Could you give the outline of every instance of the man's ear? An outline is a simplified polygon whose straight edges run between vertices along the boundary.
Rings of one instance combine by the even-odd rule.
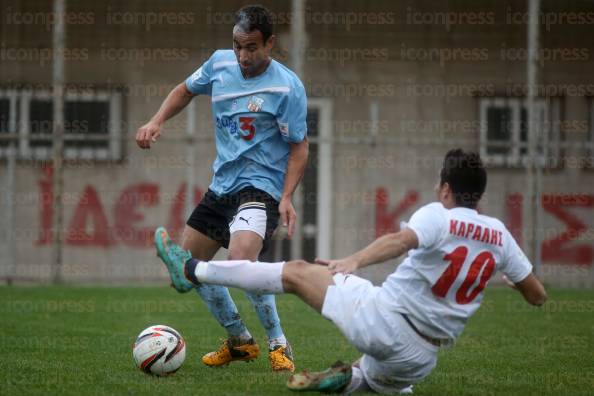
[[[276,37],[275,35],[271,35],[266,42],[265,45],[266,46],[268,50],[272,50],[276,42]]]
[[[443,198],[448,199],[452,193],[451,188],[448,182],[444,182],[442,186],[441,184],[440,190],[441,194],[442,194]]]

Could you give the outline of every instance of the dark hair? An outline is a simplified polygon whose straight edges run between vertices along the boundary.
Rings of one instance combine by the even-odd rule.
[[[273,33],[273,28],[272,17],[268,9],[260,5],[249,5],[243,7],[236,12],[235,17],[235,24],[239,26],[244,32],[251,32],[258,29],[261,32],[264,44]]]
[[[456,206],[465,207],[475,209],[485,190],[487,182],[487,174],[479,154],[472,152],[465,152],[461,149],[451,149],[445,156],[442,169],[440,175],[440,185],[448,183],[453,193]]]

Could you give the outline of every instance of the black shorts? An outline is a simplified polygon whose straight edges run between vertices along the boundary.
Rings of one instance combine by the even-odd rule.
[[[261,253],[265,252],[269,245],[269,241],[278,225],[280,215],[278,210],[279,202],[266,192],[253,187],[247,187],[235,193],[219,196],[209,189],[203,197],[201,201],[191,214],[186,224],[190,227],[202,233],[212,239],[220,243],[223,247],[228,248],[230,240],[229,226],[237,212],[239,206],[247,202],[260,202],[265,204],[266,208],[266,228],[263,246]]]

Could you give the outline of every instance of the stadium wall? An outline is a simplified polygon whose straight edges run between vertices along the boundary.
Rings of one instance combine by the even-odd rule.
[[[480,100],[486,97],[521,97],[524,91],[526,30],[524,2],[401,2],[385,1],[307,2],[306,25],[308,39],[303,80],[309,96],[332,101],[332,223],[332,255],[345,256],[385,232],[394,231],[421,205],[433,200],[433,188],[444,152],[453,147],[480,150]],[[167,125],[163,137],[151,151],[139,151],[133,139],[136,130],[155,112],[170,89],[197,68],[214,49],[229,47],[233,13],[242,2],[153,1],[134,4],[84,1],[69,3],[66,64],[68,84],[87,90],[107,90],[121,94],[122,159],[114,160],[79,160],[66,164],[64,204],[65,236],[63,274],[66,282],[103,283],[152,283],[166,279],[150,245],[152,230],[162,223],[179,232],[185,220],[186,167],[192,165],[195,179],[190,199],[196,201],[208,187],[215,153],[208,99],[195,99],[197,119],[195,157],[186,158],[186,113],[181,114]],[[560,104],[560,155],[548,162],[543,174],[541,223],[543,278],[557,287],[594,287],[594,174],[592,170],[592,130],[594,83],[594,46],[594,5],[584,1],[543,1],[540,81],[539,92]],[[6,236],[12,232],[15,258],[1,256],[0,277],[25,282],[49,282],[51,271],[51,165],[47,162],[22,157],[17,163],[14,190],[3,194],[2,211],[14,213],[14,228],[1,227]],[[2,1],[1,88],[32,90],[51,87],[51,5],[44,1]],[[524,247],[529,236],[526,214],[526,172],[521,166],[490,165],[489,186],[480,211],[503,219]],[[276,59],[288,63],[290,3],[266,1],[279,21]],[[395,262],[365,270],[363,275],[379,283],[395,266]],[[8,177],[5,159],[0,166],[2,186]],[[10,237],[0,241],[6,253]],[[10,208],[6,193],[12,195],[14,207]]]

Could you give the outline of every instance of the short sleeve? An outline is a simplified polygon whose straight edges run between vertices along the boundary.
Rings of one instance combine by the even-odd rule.
[[[192,93],[196,95],[211,95],[211,90],[212,86],[211,84],[213,59],[216,53],[215,53],[199,68],[186,79],[185,83],[188,90]]]
[[[424,206],[415,212],[406,226],[413,231],[414,231],[417,236],[418,242],[418,248],[430,248],[436,245],[442,238],[447,231],[447,226],[446,211],[440,203],[433,203]]]
[[[522,250],[518,245],[511,234],[506,229],[504,236],[504,257],[501,270],[507,277],[511,281],[515,283],[521,282],[523,280],[532,273],[532,265]]]
[[[305,139],[307,132],[307,124],[306,120],[307,114],[307,98],[305,90],[301,82],[297,81],[293,86],[288,94],[284,97],[279,109],[277,116],[277,123],[281,134],[284,140],[289,143],[299,143]]]

